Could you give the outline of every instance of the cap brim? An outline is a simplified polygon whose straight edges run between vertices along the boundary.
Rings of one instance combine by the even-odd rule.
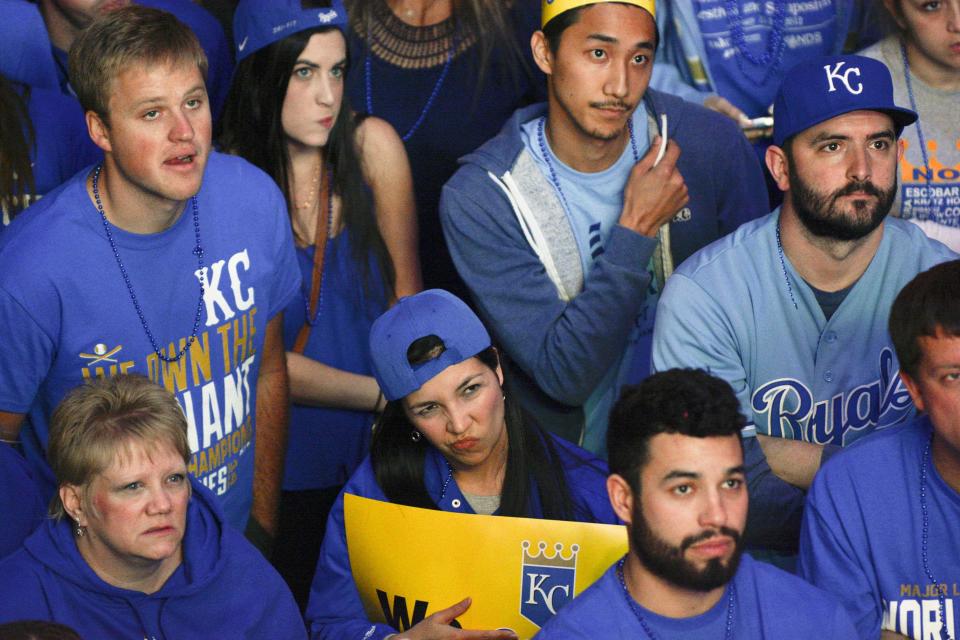
[[[796,127],[791,131],[779,135],[775,127],[773,144],[781,147],[786,140],[809,128],[838,116],[855,111],[877,111],[889,115],[892,119],[899,135],[903,128],[912,124],[918,120],[918,114],[911,110],[899,107],[891,107],[887,105],[876,107],[867,105],[859,106],[855,109],[850,109],[847,105],[827,114],[819,114],[816,119]],[[776,123],[776,112],[774,118]]]

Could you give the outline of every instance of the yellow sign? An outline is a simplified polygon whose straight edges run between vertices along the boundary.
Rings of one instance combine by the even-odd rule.
[[[426,617],[471,596],[472,606],[456,622],[464,629],[513,629],[521,639],[532,637],[546,621],[570,599],[588,587],[627,551],[626,529],[621,526],[454,513],[403,506],[347,494],[344,501],[346,534],[353,576],[369,618],[404,631]]]

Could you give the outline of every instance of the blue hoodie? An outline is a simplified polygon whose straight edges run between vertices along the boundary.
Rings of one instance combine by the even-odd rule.
[[[11,446],[0,444],[0,468],[4,471],[0,476],[0,513],[3,519],[3,525],[0,529],[0,559],[20,548],[24,540],[42,521],[45,510],[41,491],[26,460]]]
[[[307,635],[297,607],[286,585],[264,557],[236,531],[225,524],[212,493],[192,477],[193,496],[187,510],[187,528],[183,543],[184,561],[158,592],[147,594],[111,586],[99,578],[79,554],[69,520],[48,520],[25,541],[24,548],[0,562],[0,623],[26,619],[55,621],[73,627],[82,637],[92,639],[177,640],[221,638],[280,639],[303,639]]]
[[[564,229],[572,231],[556,190],[530,158],[522,140],[521,125],[547,114],[546,103],[518,110],[498,135],[461,161],[461,168],[444,187],[440,211],[446,241],[459,273],[469,289],[478,313],[497,343],[505,349],[511,392],[542,427],[574,442],[583,442],[585,418],[583,407],[617,366],[637,329],[648,343],[655,317],[656,289],[646,268],[658,242],[616,224],[588,275],[582,276],[580,254],[562,242]],[[676,166],[686,182],[690,201],[670,224],[670,243],[661,242],[661,253],[669,253],[675,266],[704,246],[769,211],[762,171],[749,143],[731,119],[680,99],[648,89],[633,119],[647,117],[650,135],[656,133],[661,114],[668,114],[668,135],[682,150]],[[649,356],[636,358],[626,382],[637,382],[649,373]],[[529,219],[536,216],[545,239],[536,250],[531,246]],[[549,254],[562,282],[555,281],[537,253],[542,249]],[[530,207],[523,228],[518,220],[526,203]]]

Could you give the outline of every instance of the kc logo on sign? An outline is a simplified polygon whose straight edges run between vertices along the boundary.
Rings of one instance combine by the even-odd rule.
[[[535,556],[529,553],[531,543],[525,540],[522,544],[523,554],[520,614],[541,628],[563,605],[573,598],[576,572],[576,563],[579,545],[575,544],[570,546],[571,554],[568,559],[563,556],[563,544],[557,542],[553,557],[547,557],[545,551],[547,546],[546,542],[540,542],[538,552]]]
[[[832,66],[830,65],[824,65],[824,67],[829,85],[829,92],[833,92],[837,90],[834,82],[836,80],[842,82],[848,92],[854,95],[859,95],[863,90],[862,82],[857,81],[855,86],[851,85],[850,75],[853,75],[860,79],[861,73],[859,67],[849,67],[841,73],[841,68],[845,65],[845,61],[841,61]]]

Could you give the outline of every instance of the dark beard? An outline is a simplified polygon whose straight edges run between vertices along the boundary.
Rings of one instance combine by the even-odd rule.
[[[686,537],[677,548],[671,545],[652,531],[640,510],[639,495],[634,504],[633,522],[630,532],[631,546],[641,563],[653,574],[678,587],[693,591],[708,592],[727,584],[736,574],[743,551],[743,545],[740,533],[727,527],[720,527],[717,531],[707,530],[695,535]],[[727,535],[735,542],[735,551],[725,565],[720,558],[711,558],[703,569],[697,569],[694,564],[684,558],[684,552],[691,546],[718,535]]]
[[[889,212],[895,198],[897,187],[896,179],[889,190],[884,191],[868,180],[861,182],[850,182],[844,187],[828,195],[823,194],[799,177],[795,169],[795,164],[791,159],[788,163],[790,190],[788,194],[798,218],[806,229],[814,236],[842,241],[852,241],[861,239],[868,235],[881,224]],[[837,210],[834,205],[838,198],[855,193],[860,192],[877,197],[877,204],[871,208],[869,203],[856,201],[853,218]]]

